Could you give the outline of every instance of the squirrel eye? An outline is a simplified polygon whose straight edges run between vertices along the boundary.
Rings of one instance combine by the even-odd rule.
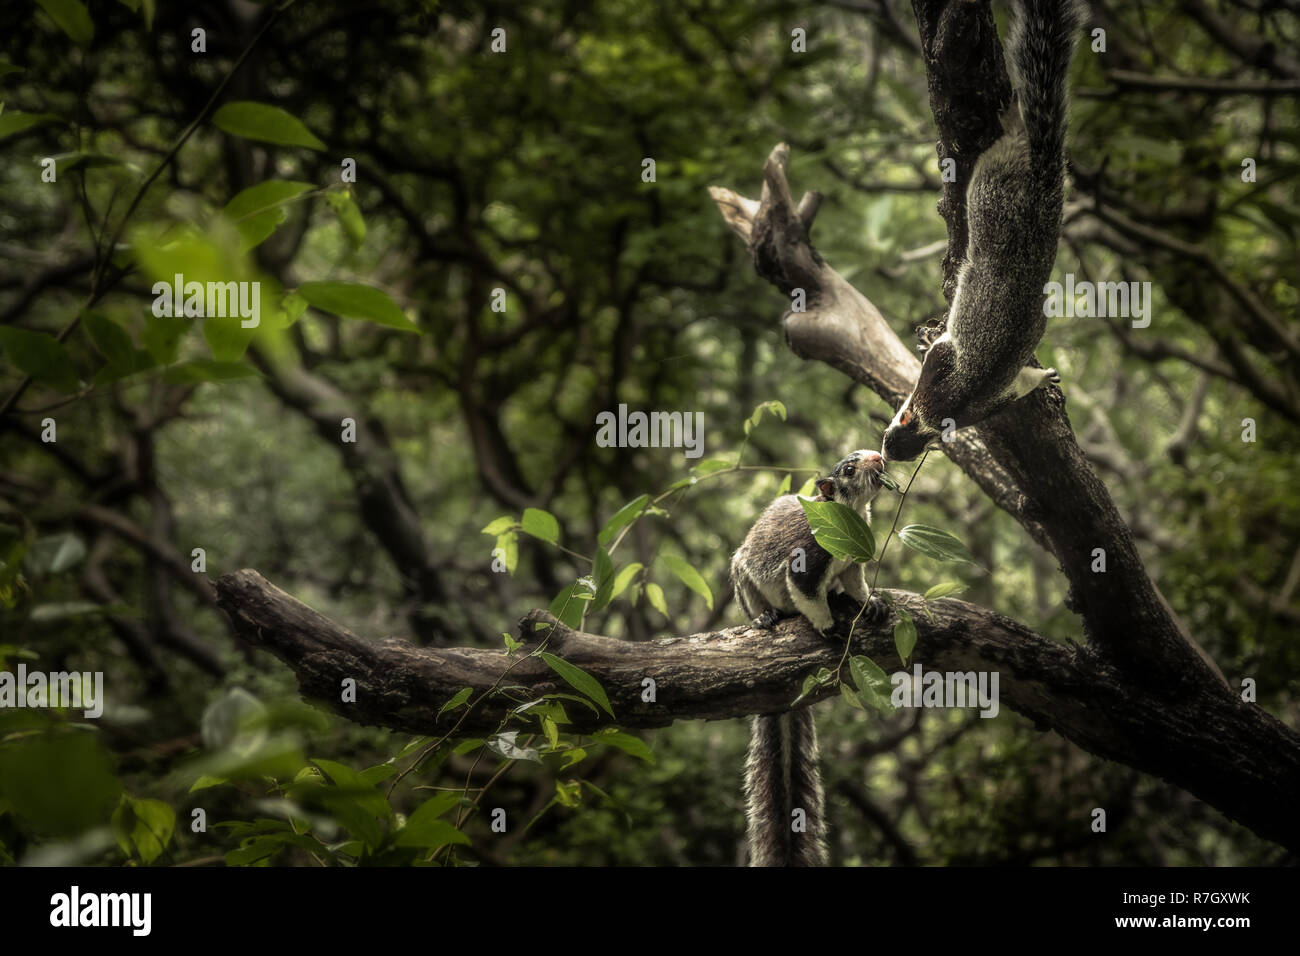
[[[844,472],[845,477],[852,477],[855,472],[855,468],[852,464],[845,467]]]
[[[904,410],[899,417],[899,424],[903,426],[910,424],[912,417],[910,410]]]

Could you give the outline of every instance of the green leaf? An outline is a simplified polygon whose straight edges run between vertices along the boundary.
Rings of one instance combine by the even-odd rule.
[[[388,295],[380,290],[364,284],[338,281],[303,282],[296,291],[314,307],[346,318],[356,318],[405,331],[418,332],[418,327],[412,323]]]
[[[783,421],[787,419],[787,412],[783,403],[774,400],[764,402],[757,406],[745,423],[744,431],[747,436],[761,421],[765,412],[777,416]]]
[[[593,735],[594,742],[613,746],[639,759],[651,764],[655,763],[653,754],[647,745],[639,738],[612,728],[605,728]]]
[[[862,655],[850,656],[850,673],[856,687],[860,690],[867,688],[879,689],[890,686],[890,680],[887,674],[871,659]]]
[[[233,380],[260,376],[260,372],[249,364],[240,362],[198,359],[171,365],[163,371],[163,381],[169,384],[192,384]]]
[[[154,283],[155,309],[160,312],[170,311],[179,318],[187,306],[202,305],[201,312],[211,305],[218,314],[201,317],[203,334],[214,358],[224,362],[233,362],[241,358],[260,328],[243,326],[240,306],[247,304],[259,316],[261,328],[268,326],[277,310],[278,295],[273,297],[269,289],[277,287],[272,281],[254,274],[238,250],[240,238],[235,228],[219,217],[204,228],[188,224],[168,231],[156,224],[147,224],[132,230],[131,249],[142,270]],[[182,275],[184,284],[178,301],[172,301],[176,275]],[[206,294],[198,304],[193,295],[201,288],[217,297],[210,303]],[[247,303],[243,301],[247,292],[256,296]],[[236,283],[257,282],[242,289]],[[227,297],[236,292],[238,301]]]
[[[924,525],[914,524],[905,527],[898,532],[899,539],[907,546],[929,557],[944,561],[955,561],[976,564],[974,557],[960,540],[949,533],[940,529]]]
[[[555,720],[548,716],[541,715],[541,724],[551,750],[553,751],[558,748],[559,740],[559,732]]]
[[[540,509],[526,508],[523,513],[521,521],[522,530],[536,538],[554,544],[558,542],[560,527],[555,517],[548,512]]]
[[[804,699],[817,688],[821,685],[821,681],[816,673],[807,675],[803,681],[800,693],[791,704],[797,704]]]
[[[734,467],[734,463],[720,459],[708,459],[694,466],[691,470],[692,475],[700,477],[717,472],[730,469]]]
[[[85,5],[78,0],[36,0],[37,4],[42,7],[59,28],[79,46],[89,46],[94,38],[94,24]]]
[[[865,707],[859,697],[847,684],[841,683],[839,688],[842,698],[852,707],[859,710],[865,710]]]
[[[610,717],[614,716],[609,700],[599,682],[587,672],[555,655],[548,652],[542,652],[539,657],[571,686],[601,706]]]
[[[320,769],[329,779],[333,786],[344,793],[350,802],[361,808],[378,820],[389,819],[392,815],[392,810],[383,794],[362,775],[343,764],[322,758],[312,758],[311,763]],[[337,809],[337,804],[331,804],[333,809]]]
[[[566,781],[556,780],[556,800],[560,805],[571,808],[579,806],[581,802],[581,785],[579,781]]]
[[[357,250],[363,244],[366,234],[365,222],[350,189],[345,191],[333,191],[326,194],[326,200],[337,216],[341,226],[352,248]]]
[[[461,792],[451,791],[445,791],[436,794],[422,804],[408,816],[406,826],[409,827],[413,824],[418,824],[439,818],[446,812],[462,803],[464,797]]]
[[[926,601],[934,600],[967,590],[967,585],[959,582],[943,582],[928,589],[923,596]]]
[[[595,715],[599,716],[599,710],[596,705],[586,698],[577,695],[559,692],[544,695],[543,700],[570,700],[581,704],[587,708]],[[570,722],[566,720],[563,722]]]
[[[637,518],[649,503],[651,497],[647,494],[643,494],[624,505],[609,519],[599,533],[597,538],[599,545],[607,547],[620,530]]]
[[[551,614],[571,629],[580,629],[587,601],[594,597],[594,590],[586,579],[580,579],[562,590],[552,601],[549,607]]]
[[[397,834],[394,843],[399,846],[415,846],[433,850],[451,843],[467,844],[470,840],[449,822],[438,818],[462,802],[462,793],[438,793],[423,803],[409,816],[405,825]]]
[[[90,337],[97,351],[112,365],[129,366],[134,362],[136,349],[129,334],[119,325],[98,311],[89,311],[83,314],[82,325]]]
[[[281,297],[281,307],[283,311],[283,319],[284,327],[288,328],[299,319],[306,310],[308,306],[307,300],[295,292],[289,292]]]
[[[613,598],[613,590],[614,572],[612,560],[606,549],[598,544],[593,564],[593,575],[597,582],[597,590],[591,606],[592,612],[598,612],[606,608]]]
[[[888,710],[893,708],[888,701],[892,685],[890,679],[881,668],[866,656],[858,655],[850,658],[850,675],[862,701],[877,710]]]
[[[0,743],[0,802],[8,806],[7,821],[17,816],[39,833],[73,836],[108,820],[120,797],[121,785],[112,773],[108,758],[94,735],[81,731],[72,732],[32,734]]]
[[[882,471],[879,476],[879,480],[882,486],[892,491],[899,492],[900,486],[895,478],[887,473]]]
[[[666,618],[669,618],[668,610],[664,594],[661,587],[657,583],[651,582],[646,584],[645,592],[648,602],[662,615]]]
[[[299,119],[279,107],[251,101],[238,101],[223,105],[212,117],[213,124],[223,131],[243,138],[287,146],[301,146],[320,151],[327,147]]]
[[[787,494],[791,488],[792,480],[792,475],[786,474],[778,487],[777,496],[781,496]]]
[[[466,687],[460,690],[449,700],[442,706],[438,712],[437,717],[441,717],[443,713],[449,710],[455,710],[468,701],[472,694],[472,688]]]
[[[917,631],[914,620],[906,610],[898,607],[897,612],[899,619],[893,630],[896,649],[903,664],[906,665],[917,641]]]
[[[396,846],[413,846],[431,850],[435,850],[449,844],[467,844],[471,841],[465,834],[458,830],[449,821],[430,819],[415,822],[413,813],[412,818],[402,830],[398,832],[394,842]]]
[[[190,327],[194,320],[183,317],[155,316],[150,311],[145,318],[145,327],[141,334],[141,341],[157,365],[174,363],[179,353],[179,342],[181,337]]]
[[[309,183],[284,180],[269,180],[242,190],[226,204],[222,212],[235,225],[240,237],[240,253],[245,252],[264,242],[287,217],[286,204],[317,187]]]
[[[189,789],[190,794],[196,792],[216,786],[224,784],[228,782],[227,778],[203,774],[198,777]]]
[[[0,139],[10,136],[41,124],[58,121],[59,117],[48,113],[26,113],[15,110],[3,113],[0,117]]]
[[[4,76],[12,73],[23,72],[25,68],[16,65],[6,61],[0,61],[0,76]]]
[[[614,580],[611,593],[611,600],[615,599],[623,593],[639,571],[642,569],[643,565],[638,562],[632,562],[620,570]]]
[[[143,863],[150,864],[161,854],[170,841],[174,831],[175,821],[175,812],[168,804],[155,800],[126,797],[118,809],[130,808],[123,816],[130,818],[129,826],[124,826],[128,833],[130,842]],[[114,812],[114,824],[115,836],[119,826],[118,813]]]
[[[861,514],[840,502],[832,501],[820,502],[801,497],[799,501],[808,520],[810,528],[819,545],[836,558],[848,558],[862,563],[871,560],[875,551],[875,541],[869,526]]]
[[[517,522],[512,516],[507,515],[496,518],[481,530],[482,534],[490,535],[494,536],[499,535],[513,528]]]
[[[7,360],[22,372],[40,383],[65,393],[75,393],[80,387],[80,379],[64,346],[51,335],[5,325],[0,327],[0,343],[3,347]]]
[[[704,598],[709,609],[713,609],[713,599],[711,591],[703,578],[691,564],[680,558],[669,555],[663,555],[660,559],[684,584]]]
[[[517,566],[518,558],[518,534],[512,530],[498,535],[494,550],[499,549],[504,553],[502,557],[508,574],[512,575]]]

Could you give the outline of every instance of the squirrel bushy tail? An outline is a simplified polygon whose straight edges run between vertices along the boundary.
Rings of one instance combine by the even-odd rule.
[[[748,840],[751,866],[826,866],[828,857],[825,839],[824,796],[818,766],[818,748],[812,710],[806,707],[785,714],[754,716],[746,768],[746,794],[748,802]],[[793,825],[795,808],[805,811],[803,832],[796,832]]]
[[[1066,102],[1067,78],[1076,38],[1088,15],[1080,0],[1017,0],[1012,5],[1014,13],[1007,46],[1011,53],[1012,80],[1016,89],[1027,136],[1031,164],[1043,183],[1061,179],[1067,117]]]

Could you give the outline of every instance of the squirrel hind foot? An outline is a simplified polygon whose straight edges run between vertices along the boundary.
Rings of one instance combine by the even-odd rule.
[[[937,339],[943,335],[946,329],[944,324],[931,322],[915,327],[914,332],[918,342],[917,349],[923,353],[927,352]]]
[[[774,608],[768,608],[755,618],[752,623],[753,627],[765,630],[770,629],[781,620],[792,615],[781,612]]]
[[[889,615],[889,605],[878,594],[872,594],[868,600],[868,604],[863,617],[865,623],[869,626],[873,626],[883,623]]]

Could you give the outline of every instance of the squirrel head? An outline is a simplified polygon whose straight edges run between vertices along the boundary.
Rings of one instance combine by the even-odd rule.
[[[828,500],[838,501],[858,511],[863,510],[879,492],[882,486],[881,479],[884,469],[884,461],[880,453],[866,449],[860,449],[849,454],[838,462],[829,476],[817,480],[816,487],[821,496]]]
[[[940,437],[939,426],[949,417],[960,425],[961,411],[969,397],[953,386],[960,385],[956,371],[956,352],[953,344],[944,337],[931,347],[925,357],[916,386],[897,412],[884,434],[882,451],[887,461],[909,461],[919,456],[929,444]]]
[[[912,406],[911,397],[901,406],[885,432],[882,444],[882,451],[885,458],[890,461],[909,461],[919,456],[931,442],[935,441],[940,435],[939,430],[924,423],[921,416]]]

